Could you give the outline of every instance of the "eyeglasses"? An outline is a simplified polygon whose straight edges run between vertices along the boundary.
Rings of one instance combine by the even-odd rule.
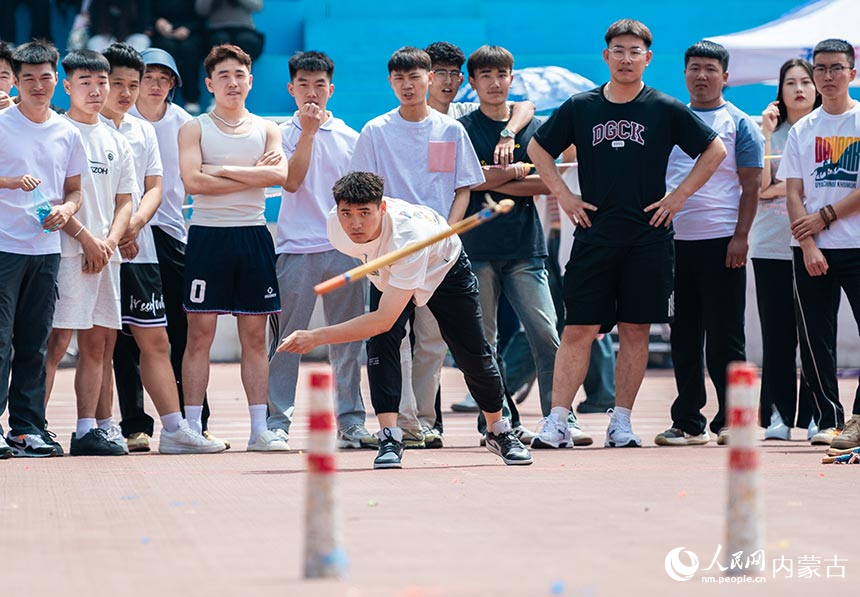
[[[813,66],[813,72],[818,75],[823,75],[828,73],[833,76],[839,76],[842,72],[851,69],[847,65],[839,64],[835,64],[830,66],[818,65]]]
[[[442,79],[446,79],[455,80],[461,78],[463,75],[461,71],[457,70],[451,70],[440,69],[432,71],[435,77]]]
[[[628,50],[622,47],[614,46],[616,47],[609,48],[609,53],[612,59],[620,61],[626,57],[633,61],[637,61],[643,59],[648,51],[641,48],[635,47]]]

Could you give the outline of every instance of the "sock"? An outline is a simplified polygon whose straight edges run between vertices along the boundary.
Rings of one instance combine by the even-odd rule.
[[[181,412],[177,411],[175,412],[169,413],[160,417],[162,425],[165,431],[172,433],[179,429],[179,425],[183,418]]]
[[[564,407],[552,407],[550,415],[552,416],[554,415],[558,420],[563,421],[567,421],[570,412],[570,410]]]
[[[503,418],[495,422],[492,426],[492,433],[497,436],[509,431],[511,431],[511,425],[509,419]]]
[[[106,431],[109,430],[113,423],[113,419],[112,416],[104,419],[97,419],[96,421],[98,428]]]
[[[401,428],[397,427],[384,427],[386,428],[381,428],[377,435],[380,440],[381,441],[387,438],[384,432],[387,428],[391,434],[392,438],[399,442],[403,442],[403,432]]]
[[[97,427],[95,418],[84,418],[77,420],[76,429],[76,437],[80,439],[89,432]]]
[[[629,420],[631,415],[631,409],[623,407],[615,407],[613,411],[613,417],[625,418]]]
[[[260,404],[258,405],[250,405],[249,407],[251,428],[250,441],[253,443],[262,432],[267,430],[267,404]]]
[[[202,418],[203,406],[190,406],[186,405],[185,407],[186,419],[192,430],[202,434]]]

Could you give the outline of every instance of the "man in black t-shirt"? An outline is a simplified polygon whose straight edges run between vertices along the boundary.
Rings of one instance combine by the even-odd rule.
[[[497,316],[500,295],[504,293],[524,328],[535,363],[543,413],[548,416],[552,401],[551,394],[555,356],[559,345],[555,309],[549,287],[545,261],[547,254],[546,242],[534,202],[534,194],[547,194],[548,190],[537,175],[530,175],[522,162],[527,159],[526,146],[539,126],[533,118],[525,127],[514,135],[513,164],[505,169],[485,169],[486,182],[472,189],[466,216],[479,212],[483,206],[487,191],[496,202],[507,197],[514,199],[515,208],[491,226],[480,227],[463,236],[464,249],[469,256],[479,284],[485,334],[495,354],[498,340]],[[470,84],[480,99],[480,108],[460,118],[483,166],[494,164],[494,153],[500,134],[507,130],[512,111],[506,101],[512,79],[513,55],[503,47],[486,45],[477,50],[468,58],[467,67]],[[571,414],[570,431],[566,446],[591,444],[593,440],[584,433]]]
[[[617,322],[621,345],[616,366],[617,403],[606,433],[605,447],[640,447],[641,439],[631,429],[630,413],[647,366],[650,323],[666,323],[672,315],[673,264],[672,219],[687,198],[710,177],[727,152],[715,133],[680,102],[642,83],[642,76],[651,59],[651,31],[639,21],[623,19],[611,24],[605,36],[607,46],[602,55],[610,70],[610,81],[597,89],[577,95],[564,103],[536,133],[527,150],[548,188],[558,199],[560,206],[578,227],[565,278],[566,325],[556,360],[551,414],[543,420],[539,441],[548,445],[564,441],[569,432],[566,422],[572,399],[586,376],[591,342],[600,330]],[[698,160],[688,176],[673,192],[666,194],[665,175],[669,154],[675,145]],[[553,159],[571,144],[577,146],[582,196],[573,194],[562,180]]]

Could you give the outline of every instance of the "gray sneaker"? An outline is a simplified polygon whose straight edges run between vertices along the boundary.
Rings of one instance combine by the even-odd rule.
[[[403,429],[403,439],[402,444],[404,449],[422,449],[426,448],[424,433],[420,430],[409,430]]]
[[[376,447],[378,444],[378,438],[374,438],[369,432],[363,424],[355,424],[342,429],[338,430],[337,434],[336,447],[339,449],[355,449]]]
[[[437,449],[443,447],[443,436],[439,430],[423,424],[422,429],[424,440],[425,448],[430,449]]]

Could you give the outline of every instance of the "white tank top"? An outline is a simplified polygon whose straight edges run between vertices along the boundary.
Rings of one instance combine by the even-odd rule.
[[[226,133],[219,129],[208,114],[203,114],[197,117],[201,130],[201,137],[200,141],[203,164],[216,165],[254,166],[265,151],[267,136],[264,119],[251,115],[251,127],[248,132],[236,135]],[[265,225],[265,188],[255,188],[222,195],[209,195],[201,194],[193,195],[193,211],[190,222],[191,225],[226,227]]]

